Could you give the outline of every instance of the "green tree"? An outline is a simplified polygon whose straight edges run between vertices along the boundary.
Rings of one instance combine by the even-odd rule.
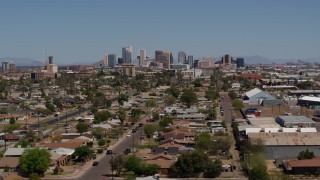
[[[125,167],[127,170],[128,171],[132,171],[136,174],[141,174],[143,171],[143,164],[141,159],[134,155],[128,155],[125,159]]]
[[[127,172],[125,176],[125,180],[136,180],[136,176],[134,172],[130,171],[128,172]]]
[[[35,173],[39,174],[40,175],[44,174],[49,167],[49,165],[51,161],[51,155],[48,151],[44,149],[34,148],[35,149],[30,149],[26,150],[20,158],[19,160],[21,169],[28,174]]]
[[[237,95],[233,90],[232,90],[228,92],[229,97],[232,99],[236,99]]]
[[[100,112],[96,112],[94,115],[94,123],[97,123],[95,124],[102,122],[109,120],[107,119],[111,117],[111,113],[108,111],[98,111]]]
[[[151,99],[149,99],[145,101],[146,108],[147,106],[148,108],[151,107],[155,107],[156,105],[156,104],[155,100]]]
[[[99,147],[104,146],[106,143],[105,139],[100,139],[98,142]]]
[[[90,157],[92,155],[93,151],[87,146],[80,146],[79,148],[78,146],[75,150],[74,154],[75,156],[79,156],[80,159],[84,161]]]
[[[204,177],[209,178],[215,178],[219,176],[223,170],[222,165],[222,164],[221,160],[218,159],[213,162],[209,162],[206,170],[204,174]]]
[[[41,179],[37,173],[33,173],[29,175],[29,180],[41,180]]]
[[[158,120],[160,119],[160,116],[158,112],[153,112],[152,115],[153,120],[157,121]]]
[[[54,112],[55,111],[55,107],[54,106],[51,102],[48,101],[47,100],[45,105],[48,110],[50,110],[50,112]]]
[[[197,103],[198,99],[197,101],[197,96],[194,92],[193,90],[189,89],[185,89],[182,94],[180,98],[181,102],[185,103],[189,109],[189,106],[190,108],[192,104]]]
[[[236,109],[240,109],[244,107],[244,106],[241,100],[238,99],[234,99],[232,102],[232,106]]]
[[[117,115],[120,121],[121,121],[121,125],[123,125],[124,120],[125,120],[127,115],[125,110],[122,108],[120,108],[117,113]]]
[[[17,144],[19,146],[21,146],[21,148],[28,148],[26,147],[30,146],[30,142],[28,140],[24,139],[20,139]]]
[[[197,135],[195,138],[196,145],[196,149],[208,151],[209,150],[213,147],[213,143],[212,138],[209,132],[202,132],[198,134]]]
[[[145,112],[140,109],[132,109],[131,112],[131,119],[136,121],[137,120],[141,117],[140,116]]]
[[[15,130],[20,128],[20,124],[15,123],[13,124],[4,125],[6,126],[4,128],[5,132],[11,132]]]
[[[111,166],[112,170],[115,170],[117,175],[120,176],[123,169],[124,169],[125,165],[125,155],[123,154],[119,154],[109,161],[109,162]]]
[[[217,99],[218,99],[219,95],[218,91],[216,90],[209,90],[205,92],[205,97],[209,100],[213,101]]]
[[[12,124],[15,124],[16,121],[14,117],[10,117],[10,122],[8,123]]]
[[[202,80],[200,79],[196,79],[191,83],[195,86],[193,87],[201,87],[202,85]]]
[[[83,133],[88,131],[89,127],[86,123],[82,122],[79,122],[76,126],[77,132],[79,133]]]
[[[168,106],[170,106],[176,103],[176,98],[171,95],[172,96],[168,96],[164,99],[164,103]]]
[[[144,133],[146,134],[147,138],[150,138],[154,133],[155,132],[157,131],[157,126],[152,124],[146,124],[144,127]]]
[[[102,139],[105,134],[104,130],[102,128],[98,127],[99,128],[95,128],[91,131],[93,136],[97,139]]]
[[[145,165],[145,167],[143,169],[143,174],[146,175],[153,175],[158,173],[158,169],[161,168],[157,165],[155,164],[151,164],[149,165]]]
[[[165,127],[169,125],[169,124],[173,124],[173,118],[169,117],[165,117],[163,118],[159,121],[159,125],[162,127]]]
[[[297,159],[302,160],[307,159],[311,159],[315,158],[315,156],[313,152],[308,150],[307,148],[306,151],[303,151],[299,152],[299,156],[298,154]]]
[[[166,93],[171,95],[176,98],[178,98],[180,93],[178,88],[174,87],[171,87],[169,88],[165,91]]]
[[[184,154],[180,155],[172,168],[175,170],[180,177],[186,177],[193,176],[198,173],[203,172],[204,172],[206,168],[207,168],[210,161],[208,155],[200,151],[195,151],[193,152],[188,154]]]

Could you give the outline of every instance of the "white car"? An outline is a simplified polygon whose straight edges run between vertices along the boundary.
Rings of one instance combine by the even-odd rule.
[[[131,134],[129,133],[125,136],[127,137],[131,137]]]

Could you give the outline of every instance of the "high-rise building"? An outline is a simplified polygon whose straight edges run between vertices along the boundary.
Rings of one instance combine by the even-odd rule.
[[[244,58],[237,58],[236,61],[238,69],[240,67],[244,67]]]
[[[156,62],[161,63],[162,63],[164,68],[169,69],[170,69],[170,65],[172,61],[173,63],[173,57],[171,52],[166,52],[157,50],[156,52],[155,50],[155,58]]]
[[[146,50],[142,49],[139,51],[139,66],[143,66],[146,62]]]
[[[9,70],[9,62],[7,61],[3,61],[2,64],[2,70],[4,71]]]
[[[227,54],[223,56],[221,60],[221,63],[224,64],[232,64],[232,60],[233,60],[231,56]]]
[[[108,57],[108,67],[114,68],[112,67],[116,66],[114,65],[117,64],[116,61],[116,54],[109,54]]]
[[[121,63],[132,63],[132,46],[128,46],[130,47],[123,47],[122,50],[122,58],[123,62]]]
[[[178,63],[181,64],[185,64],[186,62],[186,53],[182,51],[181,50],[178,54]]]
[[[109,62],[108,64],[108,56],[107,52],[104,56],[103,64],[104,66],[108,66]]]
[[[11,60],[11,62],[7,61],[3,61],[2,64],[2,69],[3,71],[12,70],[16,68],[15,62],[14,64]]]
[[[123,62],[123,58],[118,58],[118,64],[122,64]]]
[[[48,64],[53,64],[53,56],[48,56]]]
[[[188,64],[190,65],[190,69],[191,67],[192,69],[194,64],[193,55],[188,55]]]

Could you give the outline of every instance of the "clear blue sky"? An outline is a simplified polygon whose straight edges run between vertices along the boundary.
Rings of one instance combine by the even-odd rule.
[[[132,44],[134,59],[137,55],[139,49],[146,49],[149,56],[154,57],[154,50],[161,50],[172,51],[175,59],[180,49],[199,58],[206,56],[213,56],[218,57],[226,53],[236,56],[244,56],[259,55],[273,59],[284,58],[301,58],[320,57],[320,0],[268,0],[264,1],[252,0],[163,0],[159,1],[153,0],[9,0],[2,0],[0,4],[0,57],[25,57],[43,61],[49,55],[53,55],[56,63],[68,63],[73,64],[87,62],[94,62],[103,58],[104,53],[116,53],[117,57],[121,57],[121,48]]]

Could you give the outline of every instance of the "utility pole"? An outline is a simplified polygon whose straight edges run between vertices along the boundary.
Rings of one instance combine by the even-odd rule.
[[[40,125],[39,116],[38,119],[38,139],[40,136]]]

